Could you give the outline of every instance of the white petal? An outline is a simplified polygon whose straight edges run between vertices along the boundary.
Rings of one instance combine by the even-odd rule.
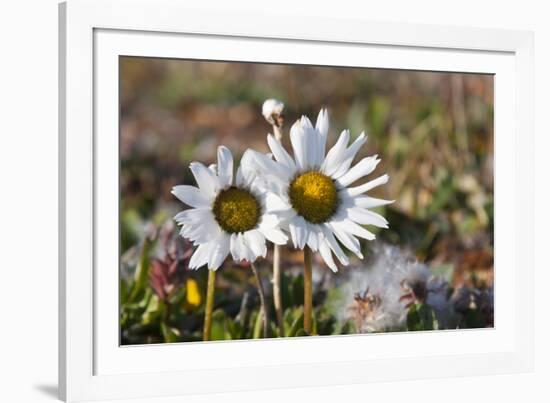
[[[176,196],[179,200],[188,205],[192,207],[198,208],[202,207],[206,208],[210,206],[210,201],[197,187],[185,185],[180,185],[172,188],[172,194]]]
[[[206,198],[211,199],[215,198],[216,193],[219,188],[219,184],[218,179],[212,171],[201,163],[199,162],[193,162],[190,164],[190,168],[201,191],[205,196]]]
[[[294,161],[279,141],[278,141],[269,133],[267,137],[268,144],[276,160],[280,163],[284,165],[294,174],[296,171],[296,165]]]
[[[307,116],[302,116],[300,120],[300,122],[303,128],[306,129],[312,129],[313,127],[312,123],[311,122]]]
[[[266,239],[275,244],[280,245],[284,245],[288,242],[288,238],[285,233],[281,230],[276,228],[264,228],[260,227],[259,230],[265,237]]]
[[[198,246],[191,258],[189,262],[189,268],[193,269],[197,269],[207,264],[212,245],[211,243],[205,243]]]
[[[205,219],[213,216],[210,208],[197,208],[193,209],[190,209],[179,212],[174,218],[177,223],[182,225],[199,224]]]
[[[288,238],[285,234],[280,228],[283,222],[279,216],[271,214],[264,214],[261,218],[258,226],[258,230],[264,235],[264,237],[273,243],[281,245],[286,244],[288,240]]]
[[[236,186],[242,188],[246,188],[250,187],[253,181],[254,177],[254,176],[249,170],[248,172],[244,169],[242,163],[237,170],[236,177]]]
[[[336,171],[331,175],[334,179],[336,179],[345,174],[349,169],[358,151],[363,144],[367,141],[367,137],[363,131],[352,144],[349,148],[346,149],[344,156],[340,162],[338,167]]]
[[[388,228],[388,223],[386,219],[381,215],[366,209],[355,207],[347,210],[347,214],[350,219],[362,225],[373,225],[382,228]]]
[[[238,236],[238,234],[234,233],[230,235],[230,252],[232,256],[233,260],[237,261],[235,262],[239,262],[242,260],[241,255],[242,257],[244,245],[242,245],[240,240]]]
[[[346,266],[349,264],[349,260],[345,253],[341,248],[334,236],[330,228],[326,226],[323,226],[322,229],[327,242],[328,242],[331,249],[337,257],[342,264]]]
[[[290,137],[296,163],[298,170],[302,171],[305,170],[308,164],[307,137],[307,132],[305,132],[300,121],[298,119],[292,126],[290,132]]]
[[[277,228],[280,222],[280,221],[279,217],[275,214],[263,214],[260,218],[259,227],[270,228]]]
[[[319,225],[307,223],[308,227],[308,237],[307,244],[310,248],[313,251],[317,251],[319,248],[319,238],[322,233],[322,230]]]
[[[206,243],[216,238],[220,234],[221,230],[210,209],[197,209],[193,210],[187,210],[179,213],[175,216],[175,220],[181,225],[180,235],[185,238],[190,239],[193,243],[198,244]]]
[[[345,155],[346,148],[349,141],[350,135],[349,130],[344,130],[340,135],[339,139],[333,147],[329,150],[321,167],[321,171],[330,177],[337,170],[341,160],[342,160]]]
[[[231,254],[234,260],[238,262],[242,261],[246,261],[253,262],[255,259],[251,249],[246,245],[245,240],[242,233],[232,234],[230,241],[230,248]]]
[[[316,129],[314,129],[310,120],[306,116],[302,116],[300,122],[302,126],[305,136],[305,148],[307,155],[306,164],[303,168],[307,170],[318,169],[321,167],[324,158],[324,154],[319,153],[321,137]]]
[[[245,260],[252,263],[256,260],[256,257],[252,250],[246,241],[243,233],[239,233],[238,236],[244,252],[244,260]]]
[[[218,173],[218,177],[221,187],[224,188],[231,186],[233,182],[233,158],[231,152],[228,148],[224,146],[219,146],[217,152],[217,159],[218,163],[217,165]]]
[[[359,179],[370,174],[376,167],[380,161],[375,154],[375,156],[368,157],[364,158],[360,161],[354,166],[346,173],[337,179],[336,181],[340,186],[345,187],[349,185]]]
[[[387,183],[390,177],[386,174],[379,177],[364,184],[355,187],[349,188],[345,190],[348,196],[353,197],[364,193],[380,185]]]
[[[321,255],[321,256],[325,262],[333,272],[337,272],[339,270],[338,269],[332,257],[331,249],[330,248],[326,239],[322,239],[320,243],[319,251]]]
[[[262,233],[258,229],[248,231],[243,234],[245,242],[250,249],[254,254],[254,260],[258,257],[265,257],[267,253],[266,240]]]
[[[256,178],[260,179],[268,186],[270,183],[278,189],[288,186],[288,180],[290,176],[290,171],[286,166],[275,161],[265,155],[253,150],[247,149],[243,155],[241,162],[243,177],[248,180]]]
[[[318,134],[307,117],[302,116],[302,118],[296,122],[295,122],[290,131],[290,137],[296,163],[297,169],[301,171],[305,171],[319,166],[319,162],[317,156],[317,142]]]
[[[364,228],[353,221],[349,219],[345,219],[342,223],[345,227],[348,232],[352,234],[361,238],[369,240],[373,240],[376,238],[374,234]]]
[[[273,214],[283,213],[293,208],[284,200],[278,195],[272,192],[268,192],[265,197],[265,209],[266,213]]]
[[[338,211],[343,211],[348,208],[355,207],[354,201],[353,197],[349,196],[347,192],[347,188],[343,188],[338,191],[339,204],[338,205]]]
[[[326,109],[321,109],[318,116],[316,123],[316,128],[320,136],[318,143],[318,152],[320,157],[324,160],[325,154],[326,142],[328,134],[329,128],[329,124],[328,113]]]
[[[229,254],[230,242],[230,237],[228,233],[222,232],[215,241],[210,253],[208,264],[209,269],[213,270],[217,270],[222,264],[225,259]]]
[[[289,223],[289,229],[293,243],[295,248],[303,249],[307,241],[308,237],[308,230],[307,225],[303,217],[296,215]]]
[[[345,227],[341,226],[341,222],[330,222],[326,223],[331,229],[338,240],[347,248],[355,254],[361,259],[363,259],[363,256],[361,252],[360,243],[354,236],[350,234],[346,231]]]
[[[268,193],[272,193],[276,194],[280,196],[287,193],[289,185],[287,181],[282,178],[272,175],[264,174],[259,172],[258,175],[252,183],[248,188],[258,193],[263,194]]]
[[[258,165],[255,160],[254,152],[247,149],[243,155],[241,159],[239,167],[236,174],[236,183],[237,187],[245,188],[249,188],[255,180],[260,174]]]
[[[387,200],[375,198],[369,196],[363,195],[365,196],[358,196],[351,199],[354,205],[361,208],[373,208],[390,204],[394,202],[394,200]]]

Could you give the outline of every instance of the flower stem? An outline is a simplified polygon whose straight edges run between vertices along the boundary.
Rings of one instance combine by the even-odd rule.
[[[203,340],[206,341],[210,340],[211,336],[212,316],[214,305],[215,282],[216,274],[216,270],[208,270],[209,274],[208,275],[207,292],[205,312],[205,316],[203,332]]]
[[[283,311],[281,292],[281,279],[280,254],[281,250],[279,245],[274,244],[273,261],[273,296],[275,312],[278,326],[279,333],[279,337],[284,337]],[[277,141],[282,142],[282,129],[276,125],[273,126],[274,135]]]
[[[274,135],[276,140],[280,142],[282,141],[282,131],[281,127],[277,126],[278,125],[273,125]]]
[[[312,254],[310,248],[307,246],[305,246],[304,251],[304,329],[306,333],[310,335],[312,331]]]
[[[280,246],[275,244],[274,243],[273,262],[273,293],[274,305],[279,332],[279,337],[284,337],[283,312],[281,292],[281,281],[280,258]]]
[[[261,309],[263,317],[263,337],[268,339],[268,322],[269,324],[267,308],[265,300],[265,295],[262,283],[257,269],[254,263],[251,263],[251,268],[255,278],[260,300]]]

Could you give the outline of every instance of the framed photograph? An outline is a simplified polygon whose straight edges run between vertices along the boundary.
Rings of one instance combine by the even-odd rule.
[[[296,17],[276,18],[269,14],[231,15],[193,10],[168,0],[72,0],[60,5],[60,393],[66,401],[161,396],[530,371],[533,366],[533,36],[527,32]]]

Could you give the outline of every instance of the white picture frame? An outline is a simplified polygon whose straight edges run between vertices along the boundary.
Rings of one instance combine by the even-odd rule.
[[[163,396],[303,386],[330,385],[449,376],[525,372],[533,369],[533,192],[533,38],[531,33],[497,30],[373,22],[358,20],[328,20],[306,16],[284,19],[270,17],[269,13],[245,15],[198,11],[171,0],[71,0],[60,5],[60,92],[59,183],[60,195],[59,344],[59,391],[66,401]],[[118,250],[111,245],[117,245],[118,205],[118,155],[118,82],[117,60],[120,55],[295,63],[447,71],[495,73],[495,263],[495,328],[454,332],[362,335],[340,337],[121,347],[118,343]],[[273,48],[284,48],[286,52],[272,52]]]

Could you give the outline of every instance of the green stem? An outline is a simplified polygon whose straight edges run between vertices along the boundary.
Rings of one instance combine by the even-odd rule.
[[[279,337],[284,337],[283,312],[281,292],[281,281],[280,258],[280,246],[275,244],[274,243],[273,262],[273,296],[275,312],[279,331]]]
[[[305,246],[304,251],[304,329],[307,334],[310,335],[312,331],[312,254],[310,248],[307,246]]]
[[[203,332],[203,340],[206,341],[210,340],[211,336],[212,316],[214,305],[215,282],[216,272],[215,270],[208,270],[209,272],[208,276],[207,291],[206,303],[205,312],[205,316]]]
[[[273,298],[276,317],[279,333],[279,337],[283,337],[284,335],[283,310],[281,291],[281,269],[280,265],[281,255],[281,246],[274,244],[273,259]],[[282,121],[281,126],[277,125],[273,125],[273,130],[276,141],[281,142],[283,137],[282,128]]]
[[[268,337],[268,315],[267,308],[265,300],[265,295],[264,291],[258,271],[254,263],[251,263],[251,268],[255,277],[256,283],[258,290],[260,301],[261,309],[263,317],[263,337],[266,338]]]

